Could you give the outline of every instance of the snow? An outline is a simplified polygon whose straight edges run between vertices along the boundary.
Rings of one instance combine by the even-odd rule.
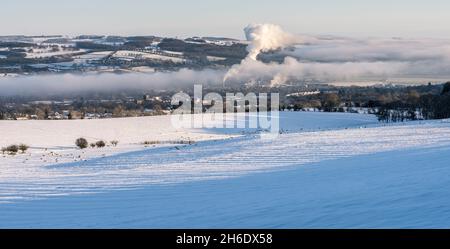
[[[233,136],[225,134],[211,134],[181,129],[177,129],[170,125],[171,120],[169,116],[148,117],[82,120],[34,120],[4,121],[0,122],[0,137],[2,137],[0,147],[5,147],[12,144],[28,144],[30,148],[26,154],[19,154],[14,156],[6,155],[1,155],[2,172],[0,176],[0,181],[9,176],[17,173],[26,178],[28,170],[41,170],[42,166],[61,163],[82,161],[93,158],[110,156],[115,154],[144,149],[149,146],[142,145],[146,141],[160,142],[171,141],[198,141],[228,138]],[[120,141],[117,147],[110,146],[100,149],[91,149],[81,150],[77,149],[74,143],[76,139],[81,137],[86,138],[90,143],[102,140],[108,142],[115,140]],[[23,166],[17,169],[17,165]],[[0,203],[2,198],[0,193]]]
[[[104,140],[108,141],[115,140],[119,140],[121,144],[134,144],[142,142],[146,140],[163,140],[180,139],[184,137],[189,137],[194,140],[202,140],[209,137],[213,137],[213,134],[203,134],[174,128],[171,124],[171,116],[153,116],[149,117],[121,118],[112,119],[76,120],[37,120],[15,121],[4,121],[0,122],[0,137],[2,137],[2,146],[14,143],[25,143],[36,148],[49,148],[74,147],[75,138],[84,137],[89,140]],[[221,138],[221,134],[214,137]]]
[[[156,72],[155,68],[150,67],[146,66],[138,66],[140,67],[135,67],[131,68],[131,71],[135,72],[146,73],[152,73]]]
[[[51,48],[43,49],[39,49],[33,48],[33,52],[27,52],[26,54],[26,58],[44,58],[56,56],[69,55],[86,52],[87,51],[82,49],[78,50],[62,50],[53,52],[52,53]]]
[[[388,152],[322,162],[303,167],[275,172],[254,174],[239,178],[193,182],[175,185],[160,185],[88,195],[58,197],[30,202],[20,202],[0,207],[1,227],[52,228],[220,228],[445,228],[449,225],[448,215],[450,211],[448,197],[450,193],[448,176],[450,172],[448,165],[450,149],[437,147],[423,150],[412,150]]]
[[[19,74],[13,73],[5,73],[3,74],[4,73],[0,74],[0,77],[19,77]]]
[[[113,51],[103,51],[99,52],[94,52],[81,55],[77,56],[74,57],[75,62],[78,63],[85,63],[90,60],[100,60],[104,58],[113,53],[115,52]]]
[[[67,62],[54,63],[44,64],[33,64],[30,66],[37,68],[47,68],[47,67],[56,69],[57,70],[62,68],[67,69],[69,69],[75,66],[89,66],[89,64],[93,61],[104,59],[106,57],[114,53],[114,51],[104,51],[100,52],[95,52],[79,55],[73,56],[73,61]],[[50,55],[48,54],[34,54],[31,56],[40,57],[46,57]],[[81,51],[72,51],[75,53],[85,52],[80,50]],[[58,55],[53,53],[51,56]],[[63,52],[56,52],[59,53],[65,53]]]
[[[211,62],[223,61],[227,59],[228,58],[223,57],[211,56],[207,56],[207,60]]]
[[[150,59],[167,61],[171,61],[175,63],[182,63],[186,62],[186,60],[178,57],[168,56],[157,54],[143,52],[135,51],[121,50],[116,52],[113,56],[114,57],[125,60],[132,60],[138,58]]]
[[[384,125],[379,124],[374,116],[357,114],[293,112],[280,112],[282,134],[276,139],[261,139],[258,135],[243,129],[229,131],[221,129],[187,129],[177,130],[171,127],[168,116],[104,120],[30,121],[12,121],[0,122],[0,136],[10,142],[26,140],[39,146],[50,147],[45,153],[78,153],[72,144],[75,137],[81,135],[94,139],[118,139],[122,142],[116,147],[86,150],[84,159],[77,162],[43,162],[37,158],[37,162],[19,163],[26,155],[1,157],[0,193],[0,227],[16,227],[75,228],[84,227],[107,228],[210,228],[214,227],[247,228],[307,228],[349,228],[448,227],[450,220],[441,218],[449,215],[448,187],[450,140],[450,122],[446,120]],[[192,145],[161,145],[144,149],[139,143],[146,140],[188,138],[198,141]]]
[[[48,36],[46,37],[33,37],[32,40],[33,43],[41,44],[49,40],[50,39],[60,39],[64,37],[56,36]]]
[[[171,51],[165,50],[161,50],[161,52],[168,54],[174,55],[177,56],[182,56],[185,54],[182,52]]]

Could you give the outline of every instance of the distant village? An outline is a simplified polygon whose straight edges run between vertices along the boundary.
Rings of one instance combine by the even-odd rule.
[[[16,99],[15,102],[2,103],[0,110],[0,119],[9,120],[59,120],[82,119],[98,119],[124,117],[149,116],[156,115],[165,115],[171,113],[170,96],[163,97],[159,96],[144,95],[140,97],[128,97],[115,96],[114,99],[92,99],[81,97],[74,100],[48,100],[30,101],[22,99]]]

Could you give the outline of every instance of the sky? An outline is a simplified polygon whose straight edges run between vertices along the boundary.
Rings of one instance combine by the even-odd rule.
[[[272,23],[280,25],[289,32],[301,34],[332,34],[352,36],[403,37],[427,37],[450,38],[450,1],[446,0],[371,0],[317,0],[313,1],[297,0],[224,0],[220,1],[206,0],[160,0],[156,1],[144,0],[38,0],[1,0],[0,5],[0,35],[47,35],[51,34],[74,35],[84,34],[121,35],[158,35],[172,37],[205,36],[223,36],[244,39],[243,28],[252,23]]]

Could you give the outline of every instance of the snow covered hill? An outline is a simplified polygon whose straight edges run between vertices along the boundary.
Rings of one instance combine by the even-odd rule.
[[[367,115],[330,113],[281,113],[280,119],[283,132],[278,138],[271,140],[260,139],[258,135],[237,130],[231,133],[218,130],[171,130],[167,117],[110,120],[62,121],[11,122],[1,123],[3,135],[11,142],[16,141],[7,134],[15,134],[21,139],[29,138],[28,142],[39,142],[35,139],[45,134],[49,138],[39,143],[29,155],[8,156],[1,158],[0,185],[0,227],[143,227],[152,228],[169,227],[316,227],[320,228],[339,227],[444,227],[450,225],[450,221],[441,218],[450,212],[447,187],[450,171],[448,167],[450,146],[450,121],[413,122],[386,126],[377,123],[375,117]],[[97,156],[92,152],[83,160],[19,162],[25,157],[35,158],[40,152],[38,147],[45,145],[49,151],[60,149],[65,153],[78,151],[69,143],[80,134],[101,139],[122,139],[122,147],[104,149],[108,155]],[[166,145],[144,148],[138,143],[153,136],[157,139],[188,137],[198,142],[191,145]],[[29,139],[30,133],[3,133],[4,128],[11,129],[13,125],[23,131],[43,130],[41,134]],[[120,133],[121,127],[127,127],[128,132]],[[66,131],[54,134],[58,127]],[[151,129],[146,125],[155,125]]]

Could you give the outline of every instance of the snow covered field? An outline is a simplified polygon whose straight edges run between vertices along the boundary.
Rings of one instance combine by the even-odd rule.
[[[450,122],[446,120],[407,123],[384,126],[379,124],[374,116],[354,114],[326,113],[280,113],[282,133],[277,139],[266,140],[249,131],[212,129],[194,130],[171,128],[169,116],[105,120],[0,122],[0,135],[2,143],[28,142],[33,148],[28,155],[6,156],[0,158],[0,227],[99,227],[150,228],[197,227],[201,228],[220,227],[289,227],[302,228],[359,227],[363,228],[382,227],[449,227],[450,219],[445,218],[450,214],[448,188],[450,170],[447,166],[450,161]],[[73,142],[79,135],[89,139],[120,140],[119,146],[100,149],[89,149],[82,152],[74,148]],[[196,144],[188,145],[165,144],[146,148],[140,143],[146,140],[179,140],[184,139],[195,140]]]
[[[69,55],[86,52],[86,50],[75,50],[63,51],[65,50],[56,51],[54,52],[49,49],[34,49],[34,51],[32,52],[27,52],[26,54],[26,58],[46,58],[54,56]]]

